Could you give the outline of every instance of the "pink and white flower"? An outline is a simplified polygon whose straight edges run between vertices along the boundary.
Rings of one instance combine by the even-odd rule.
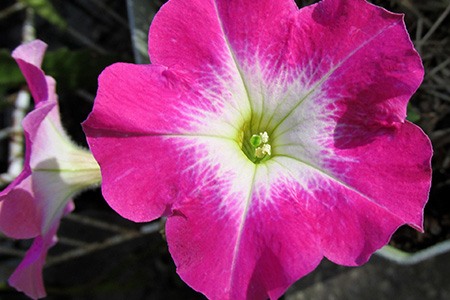
[[[40,66],[46,49],[46,44],[38,40],[18,47],[12,55],[18,64],[27,82],[35,103],[35,109],[24,118],[23,125],[25,134],[26,148],[24,168],[20,175],[4,190],[0,194],[0,231],[9,237],[19,239],[35,238],[24,259],[9,279],[9,284],[32,298],[41,298],[45,296],[42,273],[48,249],[56,243],[56,234],[61,218],[73,209],[72,197],[76,194],[85,189],[99,184],[101,179],[98,165],[90,152],[75,145],[70,139],[61,125],[54,79],[45,75]]]
[[[157,14],[150,28],[148,51],[153,65],[116,64],[106,69],[99,78],[99,89],[92,113],[83,125],[91,149],[101,168],[103,193],[110,206],[124,217],[139,222],[167,216],[166,232],[169,248],[180,276],[193,288],[212,299],[274,299],[282,295],[292,283],[313,270],[324,256],[336,263],[349,266],[362,265],[372,253],[387,243],[393,232],[404,223],[422,230],[423,212],[430,186],[432,152],[429,140],[419,128],[405,120],[407,103],[422,81],[423,67],[406,31],[402,17],[361,0],[326,0],[299,10],[292,0],[170,0]]]

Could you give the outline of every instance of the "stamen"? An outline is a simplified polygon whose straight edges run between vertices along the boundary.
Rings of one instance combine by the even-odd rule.
[[[266,144],[267,142],[268,144],[269,138],[268,133],[266,132],[262,132],[264,133],[260,133],[259,135],[261,138],[262,143]]]
[[[267,155],[271,155],[271,146],[268,144],[264,144],[261,146],[256,148],[255,151],[255,156],[260,159],[265,157]]]
[[[254,156],[257,160],[257,162],[266,157],[271,155],[271,145],[267,143],[269,142],[269,137],[267,132],[261,132],[258,134],[254,134],[250,139],[250,144],[253,146],[254,150]]]

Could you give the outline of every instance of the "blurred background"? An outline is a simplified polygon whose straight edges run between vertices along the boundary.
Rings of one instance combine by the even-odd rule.
[[[80,124],[91,110],[97,89],[97,77],[106,66],[119,61],[126,62],[149,63],[146,53],[148,28],[154,14],[165,1],[151,0],[1,0],[0,5],[0,173],[4,174],[0,187],[7,185],[11,154],[9,148],[13,135],[15,105],[19,90],[26,88],[25,81],[9,53],[23,41],[32,38],[38,38],[50,45],[43,64],[45,72],[56,79],[63,124],[71,136],[78,144],[87,146]],[[75,200],[76,212],[64,219],[59,232],[60,242],[51,249],[44,275],[49,299],[204,299],[179,279],[160,230],[163,226],[162,221],[146,224],[136,224],[120,218],[104,201],[99,190],[91,190],[80,195]],[[420,233],[408,227],[401,227],[393,237],[390,244],[397,249],[408,252],[425,250],[450,240],[450,15],[450,0],[374,0],[370,2],[395,12],[404,13],[406,25],[412,39],[423,60],[426,71],[424,82],[412,99],[408,108],[408,119],[421,127],[432,140],[434,150],[432,190],[425,214],[425,233]],[[291,299],[382,299],[393,296],[399,299],[450,299],[450,251],[439,255],[429,255],[419,263],[406,266],[375,255],[368,264],[359,268],[345,268],[324,261],[318,269],[294,285],[283,298]],[[9,287],[6,281],[30,245],[30,241],[16,241],[0,236],[0,299],[27,299]],[[301,7],[318,1],[296,1]]]

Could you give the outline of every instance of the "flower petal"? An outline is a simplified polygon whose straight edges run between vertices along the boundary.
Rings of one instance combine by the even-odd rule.
[[[40,67],[42,62],[47,45],[39,40],[35,40],[19,47],[11,54],[18,64],[27,82],[32,95],[36,103],[48,100],[49,98],[49,93],[46,76]]]
[[[326,257],[335,263],[353,266],[365,263],[373,252],[385,245],[394,231],[405,222],[401,218],[379,204],[368,196],[349,186],[325,172],[292,157],[281,157],[273,158],[274,163],[278,164],[284,169],[280,173],[277,180],[272,186],[276,193],[272,197],[276,199],[278,195],[283,195],[285,209],[300,211],[299,216],[307,216],[302,218],[303,226],[310,228],[311,234],[317,239],[317,247],[315,251]]]
[[[244,55],[246,59],[258,53],[264,48],[268,55],[278,56],[280,47],[284,42],[289,27],[284,23],[290,14],[295,13],[298,9],[293,1],[280,1],[276,2],[268,0],[253,1],[243,0],[230,2],[225,0],[208,1],[194,0],[190,1],[172,0],[161,8],[152,23],[149,35],[149,52],[152,63],[165,65],[175,69],[187,71],[194,76],[204,76],[203,72],[205,67],[213,66],[220,69],[228,64],[233,65],[242,61]],[[234,62],[236,54],[238,61]]]
[[[361,0],[355,1],[341,0],[335,1],[326,0],[301,9],[292,21],[289,36],[286,36],[284,48],[279,50],[282,54],[275,60],[263,60],[254,65],[246,64],[250,69],[244,71],[250,96],[253,102],[253,109],[269,112],[272,116],[262,121],[262,126],[272,131],[271,136],[282,138],[283,134],[295,132],[303,132],[305,119],[315,116],[322,119],[326,116],[341,118],[344,114],[348,122],[353,126],[360,126],[362,130],[354,132],[353,128],[349,127],[349,133],[359,134],[363,139],[366,131],[374,127],[389,126],[396,122],[403,122],[406,116],[406,104],[423,79],[423,69],[420,58],[414,49],[407,33],[401,16],[386,11]],[[311,107],[321,109],[319,114],[307,113]],[[267,91],[259,92],[261,86],[266,87]],[[265,98],[258,97],[259,94],[266,95]]]
[[[233,96],[231,98],[213,97],[214,103],[228,103],[237,109],[245,117],[250,109],[254,118],[273,108],[265,106],[264,101],[269,101],[275,106],[279,101],[278,89],[285,89],[285,76],[278,71],[281,60],[290,49],[285,49],[289,37],[294,15],[298,10],[293,1],[272,1],[266,0],[256,1],[205,1],[195,0],[189,1],[171,0],[162,7],[151,24],[149,35],[149,54],[153,64],[168,66],[173,72],[204,89],[224,91],[231,91]],[[258,79],[263,70],[273,76],[264,82]],[[277,88],[275,96],[266,92],[272,88]],[[275,74],[280,75],[278,79],[273,78]]]
[[[16,289],[24,293],[32,299],[38,299],[46,296],[42,274],[43,265],[44,265],[48,248],[56,242],[52,239],[56,236],[52,235],[44,239],[40,236],[35,238],[31,247],[27,252],[24,258],[9,279],[9,284]]]
[[[187,134],[198,134],[224,136],[236,135],[238,129],[232,124],[241,124],[244,115],[249,111],[239,111],[234,105],[234,95],[233,90],[214,89],[188,84],[183,77],[177,75],[165,67],[157,66],[145,66],[119,63],[109,67],[102,73],[99,79],[99,88],[93,111],[87,120],[83,125],[88,136],[93,135],[95,129],[119,133],[124,137],[134,135]],[[236,94],[241,91],[235,90]]]
[[[1,192],[0,195],[0,231],[10,238],[23,239],[32,238],[36,236],[40,233],[40,227],[41,221],[37,211],[35,201],[32,193],[30,171],[28,170],[23,172],[15,181],[10,184],[8,189]],[[20,178],[24,176],[26,178]]]
[[[272,184],[276,182],[278,176],[271,168],[261,165],[246,170],[246,174],[240,170],[240,176],[226,176],[232,182],[239,182],[244,193],[230,195],[226,203],[235,203],[244,201],[244,206],[239,207],[224,205],[221,193],[202,193],[200,198],[190,198],[173,206],[174,214],[168,218],[166,228],[169,249],[177,267],[177,271],[185,282],[211,299],[275,299],[281,296],[291,284],[314,269],[320,261],[322,257],[314,231],[307,221],[310,213],[300,200],[288,198],[284,190],[273,190]],[[229,161],[230,166],[236,164]],[[234,170],[239,168],[235,165]]]
[[[174,200],[171,190],[179,184],[179,171],[191,164],[196,164],[190,160],[197,154],[185,150],[185,141],[193,140],[195,145],[202,138],[206,139],[205,144],[212,143],[208,139],[225,140],[236,145],[243,118],[243,114],[249,114],[245,110],[241,112],[231,105],[224,105],[214,100],[220,98],[224,102],[234,95],[224,90],[208,91],[199,86],[194,87],[185,83],[182,78],[164,67],[154,66],[141,66],[125,64],[115,64],[104,71],[99,80],[99,89],[93,111],[83,125],[91,150],[102,168],[103,192],[108,203],[122,215],[135,221],[148,221],[161,216],[166,209]],[[187,161],[178,161],[178,157],[189,157]],[[135,185],[134,182],[142,182],[142,185]],[[243,155],[239,147],[236,152]],[[204,97],[206,92],[210,97]]]
[[[213,136],[184,136],[180,135],[132,136],[125,138],[113,134],[103,135],[103,131],[95,130],[97,136],[90,136],[89,142],[94,155],[100,164],[102,172],[102,191],[107,201],[118,213],[127,218],[138,222],[150,221],[163,215],[170,215],[172,206],[178,201],[183,201],[187,195],[194,191],[201,192],[206,178],[197,178],[202,174],[206,175],[212,173],[214,169],[218,177],[227,172],[218,170],[220,164],[228,158],[232,161],[238,160],[245,165],[250,163],[240,150],[237,143],[231,140]],[[216,154],[208,156],[212,151]],[[192,172],[198,173],[195,177]],[[209,150],[212,146],[214,150]]]
[[[57,242],[56,233],[59,226],[59,220],[42,236],[40,235],[34,239],[32,246],[27,252],[23,260],[10,277],[8,281],[11,286],[24,293],[31,298],[34,299],[42,298],[46,296],[43,280],[42,272],[46,259],[48,250]],[[73,204],[69,203],[65,208],[63,213],[66,214],[73,210]]]
[[[251,196],[246,198],[245,206],[237,210],[232,206],[224,206],[219,193],[210,194],[202,192],[201,199],[191,198],[185,201],[180,201],[173,205],[174,214],[167,219],[166,233],[170,251],[177,266],[177,271],[185,282],[212,299],[275,299],[282,295],[291,284],[314,269],[324,256],[337,263],[353,266],[366,262],[372,253],[386,244],[392,234],[403,220],[352,188],[308,165],[289,157],[275,157],[261,165],[257,165],[253,177],[228,178],[232,181],[238,181],[244,186],[251,187]],[[240,202],[242,195],[236,194],[237,199],[228,203]]]
[[[279,1],[263,0],[259,1],[241,0],[234,1],[218,0],[216,5],[217,15],[230,48],[231,48],[237,62],[244,72],[249,71],[246,67],[258,65],[267,71],[271,71],[276,72],[282,63],[297,64],[298,62],[291,59],[287,60],[288,56],[293,55],[286,52],[293,49],[287,49],[293,45],[288,45],[291,34],[294,18],[299,11],[294,1]]]
[[[352,148],[341,148],[335,149],[336,157],[328,162],[329,168],[335,176],[359,192],[364,194],[376,204],[401,219],[401,224],[407,223],[422,231],[423,209],[427,201],[431,183],[431,163],[432,149],[430,141],[419,127],[411,123],[407,122],[381,136],[377,136],[370,144]],[[342,137],[337,128],[335,135]],[[354,135],[353,140],[357,141],[358,137]]]
[[[149,54],[153,64],[165,66],[174,74],[184,80],[194,91],[199,90],[203,99],[195,99],[198,103],[213,109],[224,107],[231,107],[237,110],[238,114],[245,115],[249,113],[250,105],[244,82],[225,34],[218,16],[215,1],[194,0],[190,1],[171,0],[162,7],[152,22],[149,34]]]
[[[297,112],[303,102],[318,92],[326,91],[334,103],[337,94],[346,99],[340,106],[344,109],[361,105],[360,99],[365,99],[364,105],[366,113],[359,111],[355,121],[368,121],[385,124],[405,120],[407,102],[422,80],[423,72],[419,56],[413,48],[400,15],[388,12],[362,0],[327,0],[298,10],[293,1],[227,1],[182,1],[172,0],[163,7],[152,24],[149,36],[149,51],[153,62],[168,66],[175,72],[207,85],[213,82],[219,89],[224,87],[217,83],[227,78],[214,76],[214,70],[230,75],[238,85],[238,76],[247,93],[253,116],[258,118],[265,114],[270,116],[254,122],[278,135],[298,124]]]

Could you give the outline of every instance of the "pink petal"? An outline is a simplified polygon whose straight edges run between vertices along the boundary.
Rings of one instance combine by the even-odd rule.
[[[373,252],[385,245],[392,234],[405,221],[388,209],[382,206],[375,200],[355,189],[329,174],[326,170],[322,170],[289,156],[273,157],[274,163],[281,167],[277,181],[272,186],[273,193],[270,194],[274,199],[284,197],[284,201],[279,201],[284,210],[296,211],[304,227],[308,228],[317,241],[317,247],[315,251],[318,255],[323,256],[339,264],[354,266],[365,263]],[[300,235],[296,239],[303,239]],[[274,169],[270,172],[276,173]]]
[[[279,51],[287,36],[289,25],[289,16],[297,11],[297,7],[293,1],[272,1],[268,0],[254,1],[207,1],[195,0],[191,1],[173,0],[165,4],[155,17],[151,25],[149,36],[149,53],[152,63],[168,66],[172,69],[178,70],[187,76],[204,76],[204,69],[209,67],[220,70],[230,65],[240,64],[249,57],[259,53],[262,48],[279,56]],[[236,54],[238,61],[233,61]]]
[[[384,125],[394,122],[402,122],[406,116],[406,104],[417,89],[423,78],[423,69],[419,55],[415,50],[405,28],[402,15],[394,14],[359,0],[360,5],[355,5],[356,1],[324,1],[302,10],[298,19],[300,31],[294,33],[300,41],[303,35],[320,36],[319,42],[311,43],[301,43],[302,47],[298,53],[299,60],[303,57],[314,57],[314,72],[311,77],[313,85],[315,80],[325,80],[323,89],[327,91],[328,95],[339,95],[342,100],[342,110],[350,117],[352,122],[367,126],[367,121]],[[307,22],[313,24],[305,29],[300,22]],[[305,61],[304,65],[312,64]]]
[[[293,158],[280,156],[272,158],[265,166],[256,166],[253,184],[249,183],[248,177],[239,178],[227,177],[231,182],[237,181],[253,190],[251,199],[242,199],[242,195],[235,195],[236,199],[228,199],[229,206],[223,206],[221,186],[214,180],[215,194],[202,193],[200,197],[177,202],[173,207],[174,214],[168,218],[166,232],[170,251],[177,266],[177,271],[184,280],[195,289],[201,291],[211,299],[275,299],[281,296],[292,283],[313,270],[324,256],[339,264],[355,266],[366,262],[372,253],[386,244],[392,234],[405,221],[359,192],[317,169]],[[237,212],[232,204],[244,200],[247,207]]]
[[[99,88],[93,112],[83,125],[89,137],[96,128],[120,133],[125,136],[136,135],[182,134],[189,133],[223,136],[229,134],[235,134],[237,129],[232,125],[242,123],[242,115],[245,111],[240,112],[236,100],[236,95],[229,92],[209,87],[198,86],[185,82],[185,78],[179,76],[165,67],[124,64],[116,64],[107,68],[101,75],[99,79]],[[216,118],[217,114],[222,115],[220,119]],[[111,107],[118,108],[112,111]],[[94,123],[91,119],[96,119]]]
[[[136,221],[149,221],[159,217],[166,211],[166,206],[170,206],[177,191],[172,189],[176,188],[177,170],[183,166],[178,166],[175,158],[180,155],[171,139],[167,139],[160,135],[171,132],[176,135],[189,129],[189,125],[186,121],[179,106],[182,91],[178,92],[172,86],[179,86],[178,82],[172,80],[164,74],[166,69],[162,67],[116,64],[106,69],[99,78],[99,89],[93,111],[83,125],[90,147],[102,170],[102,191],[107,201],[118,213],[127,218]],[[136,182],[146,182],[147,184],[135,185]],[[118,108],[112,111],[111,107]]]
[[[118,213],[127,218],[138,222],[149,221],[164,215],[170,214],[172,205],[178,201],[184,201],[187,193],[191,194],[194,189],[197,194],[201,194],[204,181],[219,181],[214,172],[228,176],[226,171],[219,171],[219,164],[231,155],[238,155],[231,160],[248,163],[237,147],[227,140],[218,137],[196,136],[133,136],[124,138],[117,134],[97,130],[96,133],[109,133],[102,136],[90,137],[89,142],[94,155],[99,162],[102,170],[102,191],[107,201]],[[135,184],[137,181],[144,184]],[[202,170],[197,173],[197,169]]]
[[[32,299],[38,299],[46,296],[42,275],[42,271],[46,255],[43,254],[44,242],[40,236],[35,238],[35,239],[31,248],[27,252],[25,257],[9,279],[8,283],[17,290],[24,293]]]
[[[212,181],[211,186],[202,188],[208,190],[214,188],[214,193],[202,193],[200,197],[178,202],[173,208],[174,214],[167,219],[166,232],[170,251],[177,267],[178,274],[193,288],[203,293],[210,299],[276,299],[282,295],[291,284],[314,269],[322,258],[316,233],[307,223],[310,213],[298,199],[287,198],[286,190],[279,194],[266,183],[277,178],[269,178],[271,167],[252,167],[248,176],[226,176],[230,182],[239,182],[247,193],[231,195],[235,198],[224,200],[222,194],[227,194],[227,185],[216,184],[218,179]],[[236,210],[236,203],[241,203],[241,210]]]
[[[293,38],[292,30],[295,25],[295,18],[299,11],[294,1],[276,1],[266,0],[258,1],[242,0],[234,1],[218,0],[216,6],[216,13],[229,46],[234,55],[236,62],[243,72],[243,76],[246,80],[251,79],[252,74],[246,73],[255,71],[254,67],[259,66],[266,71],[280,74],[285,65],[292,67],[299,66],[299,60],[296,60],[291,56],[296,54],[298,43],[292,44],[290,40]],[[304,57],[304,59],[310,59],[310,57]],[[301,27],[305,27],[304,23]]]
[[[19,59],[26,63],[30,64],[39,68],[41,66],[47,46],[45,43],[39,40],[36,40],[29,42],[18,47],[13,51],[12,55],[14,59]]]
[[[210,76],[209,72],[205,73],[205,68],[222,73],[234,65],[232,56],[219,21],[213,1],[203,1],[199,0],[187,1],[181,1],[177,0],[167,2],[159,11],[152,22],[149,34],[149,54],[153,64],[160,64],[169,67],[176,72],[182,72],[184,76],[191,78],[194,80],[199,79],[205,75]],[[233,73],[237,70],[229,70]]]
[[[48,250],[57,242],[56,233],[59,226],[59,221],[43,236],[40,235],[35,238],[31,247],[27,252],[24,259],[22,261],[11,276],[8,282],[11,286],[24,293],[31,298],[34,299],[42,298],[46,296],[42,274]]]
[[[94,155],[101,166],[102,174],[102,193],[111,207],[124,217],[137,222],[143,222],[155,219],[163,215],[166,211],[170,211],[170,206],[177,194],[177,177],[179,168],[183,168],[183,164],[179,165],[173,158],[178,154],[172,141],[156,137],[135,137],[121,138],[119,134],[112,133],[101,137],[89,137],[89,143]],[[96,145],[102,145],[101,152]],[[139,181],[146,184],[133,184]]]
[[[36,207],[34,196],[32,192],[31,185],[30,171],[28,170],[23,172],[14,182],[10,184],[9,188],[0,193],[0,231],[8,237],[19,239],[25,239],[37,236],[40,232],[40,226],[41,222]]]
[[[274,42],[282,46],[272,48],[260,42],[254,56],[251,51],[238,60],[250,97],[253,101],[252,109],[257,113],[271,112],[272,117],[262,121],[261,125],[278,137],[287,132],[302,132],[306,126],[303,119],[311,117],[307,113],[307,107],[322,106],[322,111],[316,116],[345,117],[351,125],[348,133],[359,134],[363,139],[369,127],[388,126],[395,122],[402,122],[406,116],[406,103],[421,83],[423,76],[423,69],[420,58],[414,49],[405,28],[401,15],[391,13],[360,0],[355,1],[341,0],[326,0],[307,7],[291,15],[288,28],[284,35],[274,35]],[[234,29],[238,34],[238,27],[230,22],[230,44],[235,40],[231,38]],[[361,132],[353,132],[354,125],[362,126]],[[246,42],[241,38],[242,42],[236,42],[236,48]],[[265,97],[259,96],[261,88]]]
[[[17,290],[22,292],[31,298],[36,299],[42,298],[46,296],[42,274],[43,266],[45,262],[47,249],[56,242],[54,241],[50,241],[44,240],[40,235],[34,239],[32,247],[28,250],[26,255],[19,266],[16,269],[9,279],[8,283]]]
[[[421,230],[423,218],[423,208],[426,203],[430,187],[432,146],[430,142],[421,129],[411,123],[407,122],[379,136],[374,136],[370,144],[361,144],[357,147],[347,148],[348,147],[334,149],[341,160],[332,160],[328,163],[335,176],[356,190],[366,195],[378,205],[401,219],[401,224],[407,223]],[[361,143],[357,135],[352,138],[346,136],[349,142]],[[339,127],[334,134],[340,137]]]
[[[155,66],[140,66],[125,64],[116,64],[105,70],[99,80],[99,89],[93,111],[83,125],[91,150],[102,168],[103,193],[109,204],[123,216],[136,221],[147,221],[160,217],[173,200],[175,190],[179,184],[179,172],[192,161],[180,162],[175,158],[185,156],[193,159],[196,154],[183,149],[186,142],[190,145],[190,137],[196,145],[198,138],[215,138],[219,140],[226,136],[236,136],[238,129],[235,124],[242,123],[242,114],[229,104],[223,106],[212,99],[204,97],[203,93],[219,98],[221,91],[207,91],[201,88],[194,89],[166,68]],[[150,184],[135,185],[136,182],[146,182]],[[229,99],[226,93],[221,101]],[[222,118],[216,118],[217,113]]]
[[[59,149],[65,147],[60,142],[61,132],[52,137],[49,133],[54,132],[54,128],[60,126],[59,113],[52,117],[52,110],[57,112],[57,103],[44,101],[24,118],[23,124],[25,135],[26,151],[24,165],[24,169],[18,177],[4,190],[0,194],[0,230],[9,237],[16,238],[31,238],[36,236],[42,232],[46,232],[53,222],[58,222],[62,212],[56,213],[55,211],[62,210],[61,201],[66,200],[68,191],[67,187],[58,177],[51,180],[45,180],[39,183],[36,180],[36,176],[40,176],[33,170],[44,162],[55,161],[56,157],[63,155],[66,149]],[[56,188],[46,192],[42,192],[43,188],[50,183],[56,183]],[[55,120],[55,124],[46,129],[43,125],[49,122],[49,118]],[[53,205],[49,205],[51,199],[55,199]]]
[[[12,55],[18,64],[27,82],[32,95],[36,103],[47,100],[49,97],[49,93],[46,76],[40,67],[42,62],[47,45],[40,40],[36,40],[20,46],[13,51]]]
[[[118,63],[107,68],[99,77],[99,87],[97,98],[93,112],[88,120],[83,124],[84,128],[104,128],[114,132],[125,132],[129,135],[162,134],[170,132],[179,133],[189,129],[188,124],[180,111],[180,99],[184,87],[177,82],[171,79],[169,74],[164,67],[123,64]],[[89,120],[95,117],[99,119],[97,125]],[[156,113],[148,113],[149,106]],[[117,107],[121,108],[117,110],[111,110],[110,107]],[[116,121],[120,119],[120,124]],[[176,87],[171,88],[172,84]]]
[[[25,141],[26,147],[24,161],[24,169],[19,176],[0,193],[0,230],[9,237],[16,238],[29,238],[37,236],[39,234],[42,221],[42,213],[38,208],[39,201],[36,201],[31,177],[32,173],[30,166],[32,152],[34,157],[36,151],[32,151],[32,146],[38,130],[42,122],[47,118],[50,111],[57,106],[56,99],[56,94],[54,94],[55,83],[51,77],[46,77],[40,67],[46,48],[46,44],[38,40],[20,46],[14,50],[12,54],[22,71],[29,85],[30,89],[38,106],[24,118],[23,124],[25,135]],[[59,112],[53,118],[60,128]],[[44,144],[50,145],[51,139],[44,138]],[[47,151],[45,151],[47,157],[52,155]],[[48,99],[49,95],[53,99]]]

